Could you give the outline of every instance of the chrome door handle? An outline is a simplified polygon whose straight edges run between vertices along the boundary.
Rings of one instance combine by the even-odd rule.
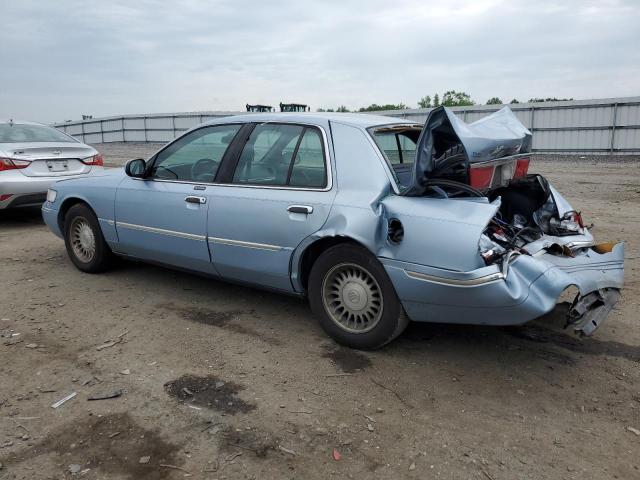
[[[291,205],[286,209],[291,213],[298,213],[309,214],[313,213],[313,208],[312,206],[302,205]]]
[[[190,203],[201,204],[205,204],[207,200],[206,197],[196,196],[188,196],[185,198],[185,202]]]

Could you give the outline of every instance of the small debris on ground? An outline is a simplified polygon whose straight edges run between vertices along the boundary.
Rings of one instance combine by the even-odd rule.
[[[118,389],[111,392],[106,393],[102,394],[96,394],[91,396],[86,399],[89,401],[93,401],[109,399],[120,397],[124,392],[122,389]]]
[[[150,460],[151,457],[149,456],[142,456],[141,458],[140,456],[139,463],[142,464],[148,464]]]
[[[414,471],[416,468],[415,462],[414,462],[412,463],[411,463],[408,469],[410,471]]]
[[[71,464],[70,466],[69,464],[69,469],[70,473],[75,474],[80,472],[81,470],[81,465],[77,464]]]
[[[73,398],[77,395],[77,392],[72,392],[72,393],[52,404],[51,407],[55,409],[59,407],[69,400]]]
[[[295,451],[288,449],[280,445],[279,444],[278,449],[284,452],[293,456],[295,456],[297,455]]]
[[[626,429],[628,431],[636,435],[636,436],[640,436],[640,430],[637,429],[633,427],[629,426],[627,426]]]
[[[339,461],[341,458],[342,457],[340,453],[337,449],[334,448],[333,451],[332,455],[334,460],[337,461]]]
[[[108,348],[118,344],[121,342],[122,342],[122,338],[118,338],[120,339],[114,341],[110,341],[96,347],[96,350],[100,351],[106,348]]]
[[[123,375],[128,375],[132,372],[129,371],[131,370],[127,368],[127,369],[122,370],[120,373]]]

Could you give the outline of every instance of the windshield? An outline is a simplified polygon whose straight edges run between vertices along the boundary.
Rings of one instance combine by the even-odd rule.
[[[383,154],[395,178],[398,185],[401,189],[407,188],[411,182],[412,168],[416,151],[416,145],[423,125],[389,125],[381,127],[374,127],[369,130],[377,145]]]
[[[75,142],[74,139],[53,128],[41,125],[18,124],[6,123],[0,125],[0,143],[46,142]]]

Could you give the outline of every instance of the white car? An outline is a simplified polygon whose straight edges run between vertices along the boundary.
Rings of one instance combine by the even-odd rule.
[[[35,122],[0,120],[0,209],[41,205],[45,201],[48,188],[56,180],[95,173],[103,170],[103,157],[97,150],[54,128]]]

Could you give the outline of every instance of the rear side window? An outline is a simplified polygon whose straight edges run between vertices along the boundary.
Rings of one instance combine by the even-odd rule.
[[[389,165],[397,183],[401,189],[410,185],[412,173],[412,167],[415,159],[417,142],[421,131],[421,126],[415,125],[391,125],[375,128],[370,128],[369,131],[373,138]]]
[[[40,142],[64,142],[75,143],[75,140],[63,133],[53,128],[40,125],[16,124],[7,123],[5,124],[0,124],[0,143]]]
[[[416,148],[417,136],[415,132],[388,132],[374,133],[374,138],[378,146],[384,153],[388,160],[392,165],[405,164],[409,164],[413,163]]]
[[[244,146],[233,176],[233,183],[242,184],[274,186],[285,186],[315,188],[323,188],[326,184],[326,170],[323,144],[319,130],[315,128],[286,124],[267,124],[256,125]]]

